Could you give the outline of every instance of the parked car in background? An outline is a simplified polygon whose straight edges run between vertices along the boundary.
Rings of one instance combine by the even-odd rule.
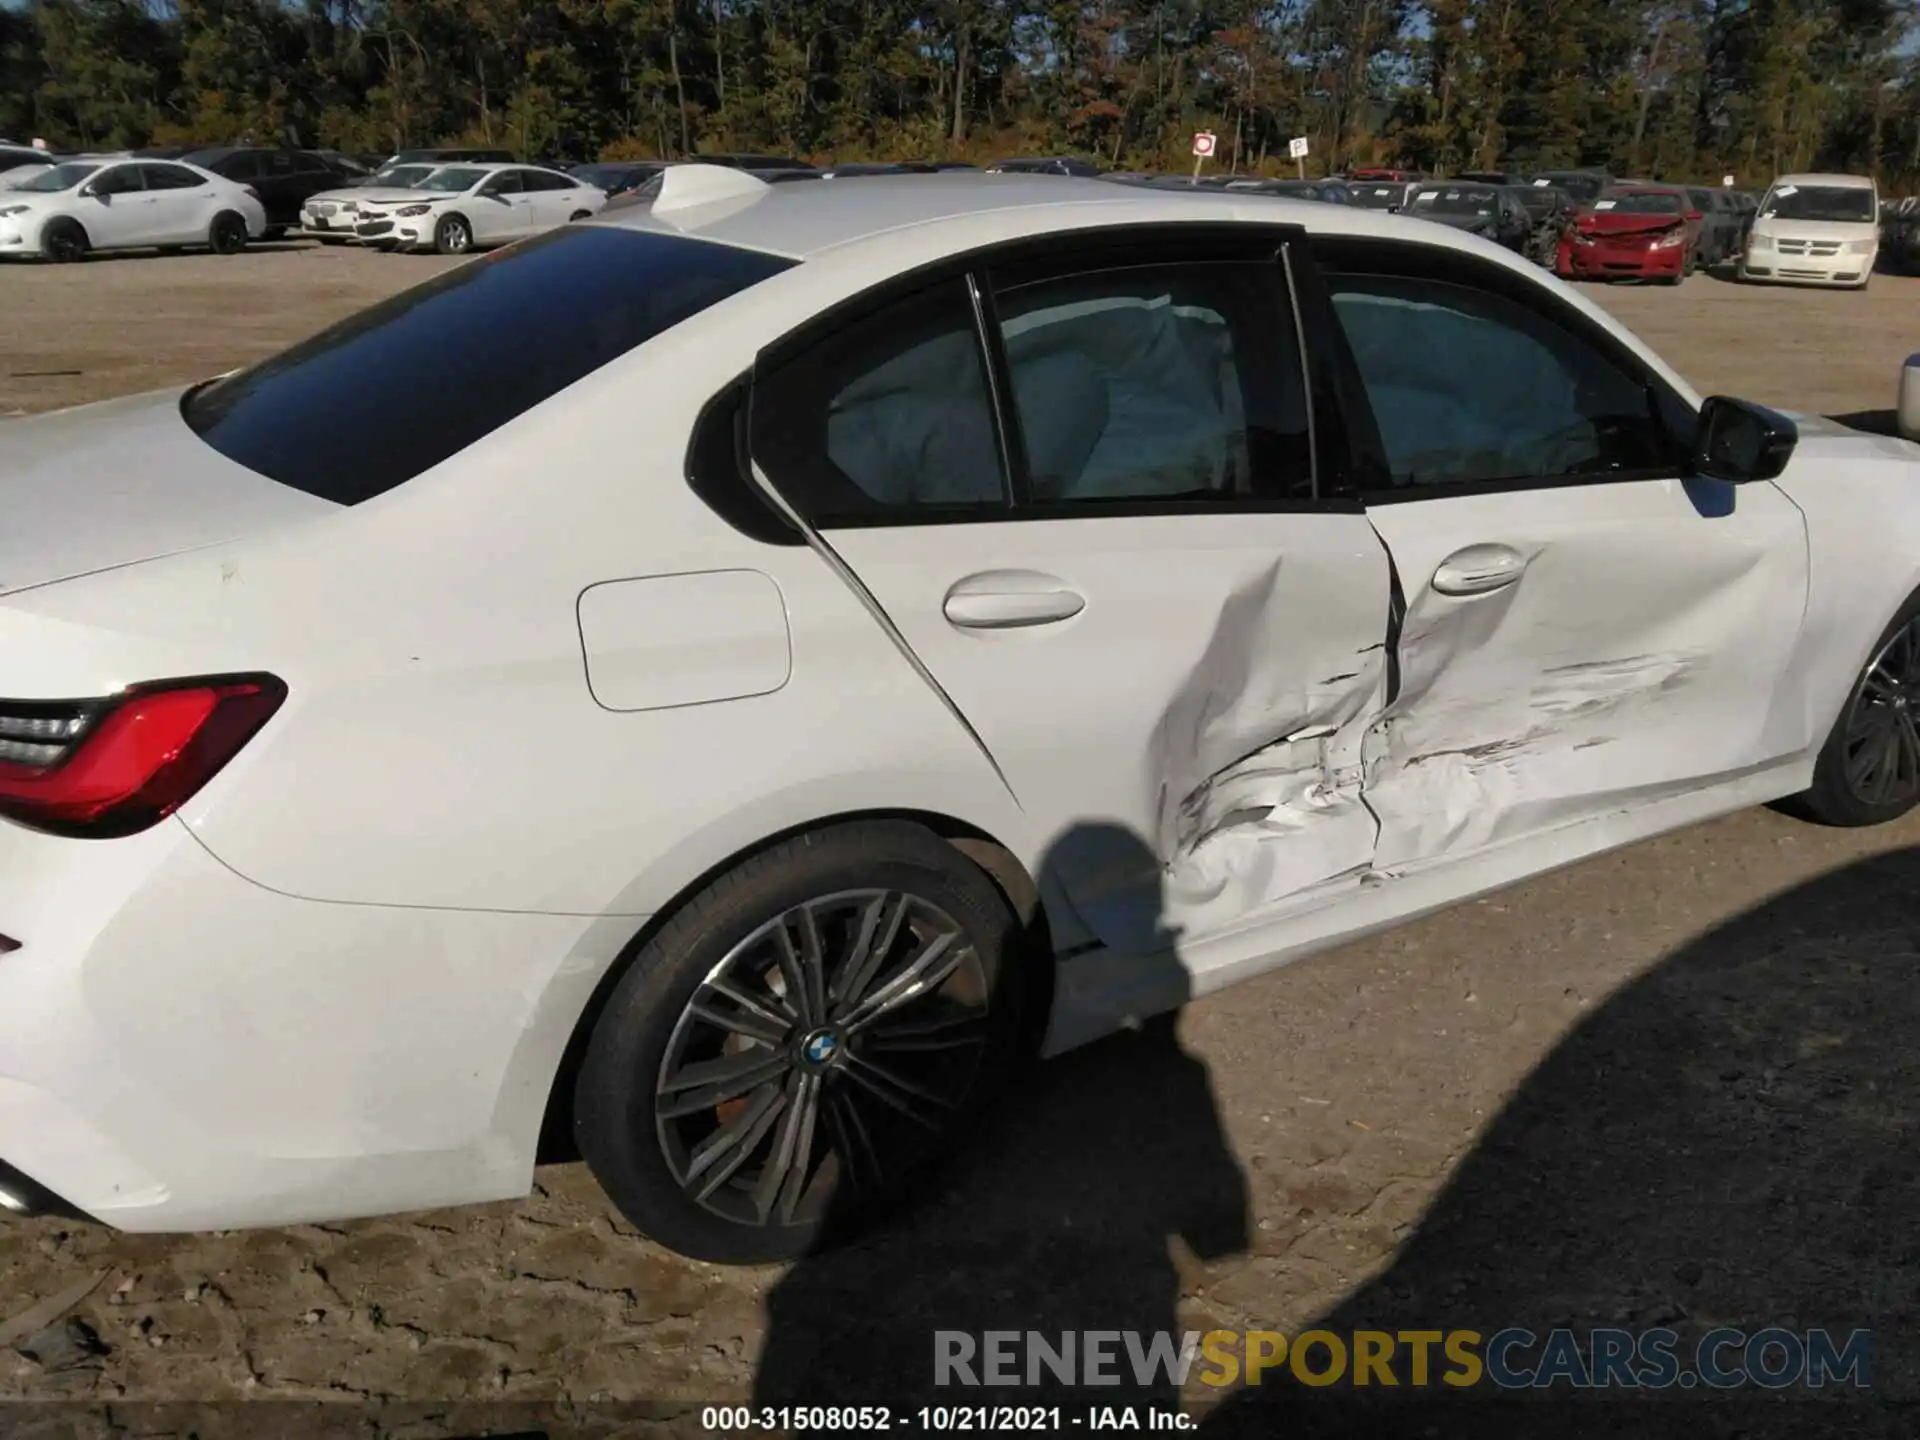
[[[893,174],[926,174],[959,171],[973,171],[978,168],[967,162],[914,160],[894,162],[851,162],[826,166],[820,170],[821,178],[846,178]]]
[[[1404,210],[1409,194],[1419,182],[1397,181],[1357,180],[1350,176],[1347,181],[1351,203],[1363,208],[1386,211]]]
[[[377,169],[377,164],[370,164],[360,157],[336,150],[320,149],[314,152],[343,178],[370,176]]]
[[[1572,223],[1562,235],[1554,269],[1563,279],[1644,280],[1677,285],[1693,270],[1697,228],[1690,198],[1678,186],[1620,185],[1607,189],[1589,206],[1575,210]]]
[[[252,189],[260,198],[267,215],[267,233],[270,238],[300,224],[301,206],[314,193],[337,187],[347,174],[312,151],[259,147],[221,147],[194,151],[184,157],[185,161]]]
[[[383,169],[397,165],[422,163],[445,164],[458,162],[469,163],[513,163],[517,158],[510,150],[494,147],[430,147],[402,150],[387,157],[378,168]]]
[[[0,146],[0,187],[7,183],[6,177],[17,172],[24,175],[52,165],[62,158],[48,151],[20,145],[6,144]]]
[[[1346,205],[1353,203],[1352,190],[1346,182],[1333,178],[1311,180],[1250,178],[1228,179],[1223,188],[1234,193],[1250,193]]]
[[[1566,192],[1576,206],[1589,206],[1607,189],[1617,182],[1604,171],[1550,169],[1534,171],[1529,177],[1529,184],[1554,186]]]
[[[202,246],[231,255],[267,232],[266,214],[258,196],[246,187],[185,161],[126,160],[66,161],[0,195],[0,256],[39,256],[57,262],[78,261],[91,252],[146,248],[171,249]]]
[[[1710,268],[1737,260],[1742,253],[1745,219],[1729,189],[1704,186],[1688,186],[1687,193],[1694,210],[1702,216],[1697,247],[1697,265],[1702,268]]]
[[[1098,177],[1105,168],[1097,161],[1083,157],[1071,156],[1052,157],[1015,157],[999,160],[986,167],[986,173],[1007,174],[1043,174],[1063,176]]]
[[[1516,252],[1523,252],[1532,230],[1532,220],[1511,187],[1473,182],[1425,182],[1411,187],[1403,212],[1420,219],[1428,220],[1482,236]]]
[[[711,154],[698,154],[686,157],[686,162],[752,171],[758,173],[783,171],[802,172],[814,172],[818,169],[809,162],[801,159],[746,152],[723,152]]]
[[[442,167],[431,163],[388,166],[373,177],[362,177],[347,186],[309,196],[302,208],[298,227],[300,233],[329,246],[357,242],[356,226],[360,218],[360,204],[405,197]]]
[[[583,183],[600,189],[612,198],[636,191],[649,180],[661,173],[669,162],[657,161],[592,162],[571,167],[567,172]]]
[[[1912,274],[1920,269],[1920,198],[1903,197],[1896,200],[1882,201],[1882,218],[1880,224],[1880,242],[1877,259],[1885,268],[1897,273]]]
[[[1530,183],[1513,189],[1513,193],[1527,212],[1531,227],[1524,253],[1542,268],[1552,269],[1556,261],[1560,241],[1572,222],[1576,205],[1567,192],[1554,185]]]
[[[407,195],[359,201],[355,233],[361,241],[396,250],[430,249],[449,255],[507,244],[599,212],[608,203],[606,193],[564,172],[520,165],[442,166]]]
[[[1744,281],[1818,284],[1865,290],[1870,282],[1880,244],[1877,185],[1870,177],[1812,173],[1788,175],[1777,179],[1761,201],[1749,232],[1739,276]]]

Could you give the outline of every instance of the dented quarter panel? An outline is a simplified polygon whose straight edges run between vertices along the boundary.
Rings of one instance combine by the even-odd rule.
[[[1399,642],[1401,691],[1368,736],[1366,800],[1380,820],[1379,870],[1425,864],[1558,827],[1772,761],[1809,743],[1804,727],[1770,723],[1774,695],[1795,654],[1808,592],[1808,560],[1801,511],[1773,486],[1646,480],[1434,498],[1375,506],[1369,516],[1391,551],[1408,604]],[[1445,595],[1434,587],[1435,572],[1459,551],[1501,546],[1524,561],[1517,580],[1483,594]]]

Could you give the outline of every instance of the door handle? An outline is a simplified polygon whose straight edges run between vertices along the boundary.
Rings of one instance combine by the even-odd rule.
[[[943,613],[950,623],[963,628],[1000,629],[1055,623],[1072,618],[1085,608],[1085,599],[1056,577],[1033,571],[996,571],[974,575],[957,582],[944,598]]]
[[[1527,567],[1528,559],[1512,548],[1501,544],[1484,543],[1469,546],[1457,551],[1442,561],[1434,573],[1431,584],[1436,593],[1451,596],[1474,596],[1502,589],[1518,580]]]

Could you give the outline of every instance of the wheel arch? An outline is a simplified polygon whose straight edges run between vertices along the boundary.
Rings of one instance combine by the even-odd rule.
[[[1054,979],[1053,934],[1039,882],[1014,849],[972,823],[938,812],[907,807],[836,812],[789,826],[742,847],[689,879],[669,900],[639,926],[597,982],[573,1024],[556,1069],[550,1077],[535,1157],[536,1164],[569,1163],[580,1159],[573,1133],[574,1084],[590,1037],[613,992],[644,947],[704,886],[758,854],[797,836],[847,824],[874,821],[902,821],[919,824],[941,838],[986,874],[1010,905],[1028,938],[1020,969],[1022,983],[1027,986],[1021,1036],[1024,1053],[1036,1053],[1052,1010]]]

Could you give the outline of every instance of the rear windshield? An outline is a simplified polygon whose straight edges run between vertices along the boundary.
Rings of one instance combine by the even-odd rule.
[[[1407,191],[1404,185],[1390,184],[1363,184],[1351,187],[1354,203],[1365,208],[1384,209],[1404,204]]]
[[[1563,190],[1577,203],[1584,204],[1590,202],[1600,195],[1604,182],[1598,176],[1549,172],[1534,178],[1534,185],[1553,185]]]
[[[1493,214],[1498,207],[1498,193],[1490,189],[1462,187],[1422,189],[1415,194],[1412,205],[1415,209],[1432,213],[1487,216]]]
[[[1875,217],[1873,191],[1865,187],[1803,186],[1784,184],[1770,191],[1762,208],[1761,218],[1843,222],[1871,222]]]
[[[351,505],[378,496],[448,458],[588,374],[721,300],[792,266],[790,259],[684,237],[595,226],[569,226],[467,263],[369,309],[247,370],[190,391],[182,403],[187,424],[220,454],[271,479],[336,503]]]

